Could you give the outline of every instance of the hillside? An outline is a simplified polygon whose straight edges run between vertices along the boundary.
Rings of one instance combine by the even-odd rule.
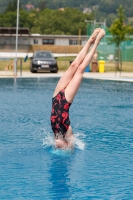
[[[92,13],[93,11],[95,19],[98,21],[104,21],[105,18],[107,22],[107,25],[108,27],[114,18],[115,20],[117,11],[116,11],[120,4],[122,5],[125,10],[125,14],[128,18],[132,19],[133,15],[133,1],[131,0],[121,0],[117,1],[111,0],[72,0],[67,1],[69,0],[34,0],[30,1],[36,7],[34,8],[39,8],[40,5],[43,5],[39,2],[43,3],[44,8],[49,8],[54,10],[56,9],[68,7],[73,8],[77,8],[81,10],[82,12],[85,8],[89,8]],[[7,6],[10,0],[0,0],[0,13],[3,13]],[[25,9],[25,5],[29,3],[29,0],[20,0],[20,2],[23,8]],[[131,19],[131,23],[133,24],[133,22]]]
[[[125,10],[125,14],[130,17],[133,16],[133,1],[131,0],[121,0],[117,1],[111,0],[75,0],[40,0],[41,1],[36,0],[32,0],[31,2],[37,7],[39,6],[39,2],[42,1],[45,2],[46,7],[52,9],[57,9],[63,7],[65,7],[78,8],[82,10],[86,7],[91,7],[93,10],[93,6],[98,5],[98,10],[107,14],[114,13],[116,13],[116,10],[119,6],[121,4]],[[7,5],[10,0],[0,0],[0,8],[1,12],[4,11]],[[20,0],[21,4],[25,7],[25,4],[29,3],[29,1],[30,0]]]

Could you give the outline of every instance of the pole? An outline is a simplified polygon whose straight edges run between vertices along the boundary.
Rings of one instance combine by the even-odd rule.
[[[14,62],[14,75],[16,78],[17,74],[17,58],[18,44],[18,32],[19,18],[19,0],[17,0],[17,16],[16,29],[16,56]]]
[[[20,76],[22,76],[22,57],[20,60]]]
[[[78,34],[78,54],[80,52],[81,40],[81,29],[79,29]]]

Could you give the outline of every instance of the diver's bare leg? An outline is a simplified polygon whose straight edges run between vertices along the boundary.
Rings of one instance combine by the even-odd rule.
[[[80,84],[82,80],[83,74],[86,67],[90,64],[91,60],[92,59],[98,45],[100,41],[104,36],[105,34],[105,32],[102,28],[99,33],[100,34],[98,34],[93,46],[92,47],[90,51],[86,56],[82,63],[81,63],[72,79],[68,85],[65,90],[65,95],[68,102],[72,102],[74,97],[76,94],[79,88]]]
[[[58,83],[54,92],[53,96],[56,96],[60,90],[66,88],[68,84],[69,84],[78,68],[81,63],[82,63],[88,52],[88,50],[90,47],[94,42],[95,41],[98,34],[101,29],[102,28],[98,28],[96,29],[95,29],[93,33],[85,45],[79,53],[75,59],[67,70],[60,79]]]

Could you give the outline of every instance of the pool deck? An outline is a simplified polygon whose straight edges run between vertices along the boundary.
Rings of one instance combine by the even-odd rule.
[[[85,78],[96,79],[107,80],[124,81],[133,82],[133,72],[115,72],[117,73],[113,72],[98,73],[90,72],[85,72],[84,75]],[[36,78],[53,77],[60,77],[62,76],[64,72],[61,72],[61,71],[56,74],[57,73],[32,73],[28,71],[23,71],[21,75],[20,72],[18,72],[16,78]],[[15,76],[14,77],[14,72],[12,71],[0,71],[0,78],[14,78]]]

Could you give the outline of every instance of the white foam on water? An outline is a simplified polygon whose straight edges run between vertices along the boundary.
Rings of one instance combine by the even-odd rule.
[[[54,138],[52,134],[44,129],[42,129],[43,133],[41,134],[42,140],[42,144],[43,148],[46,148],[52,146],[53,148],[54,144]]]
[[[84,150],[85,146],[85,141],[84,143],[85,135],[82,133],[76,133],[74,134],[75,138],[74,143],[75,143],[75,147],[76,147],[81,150]]]

